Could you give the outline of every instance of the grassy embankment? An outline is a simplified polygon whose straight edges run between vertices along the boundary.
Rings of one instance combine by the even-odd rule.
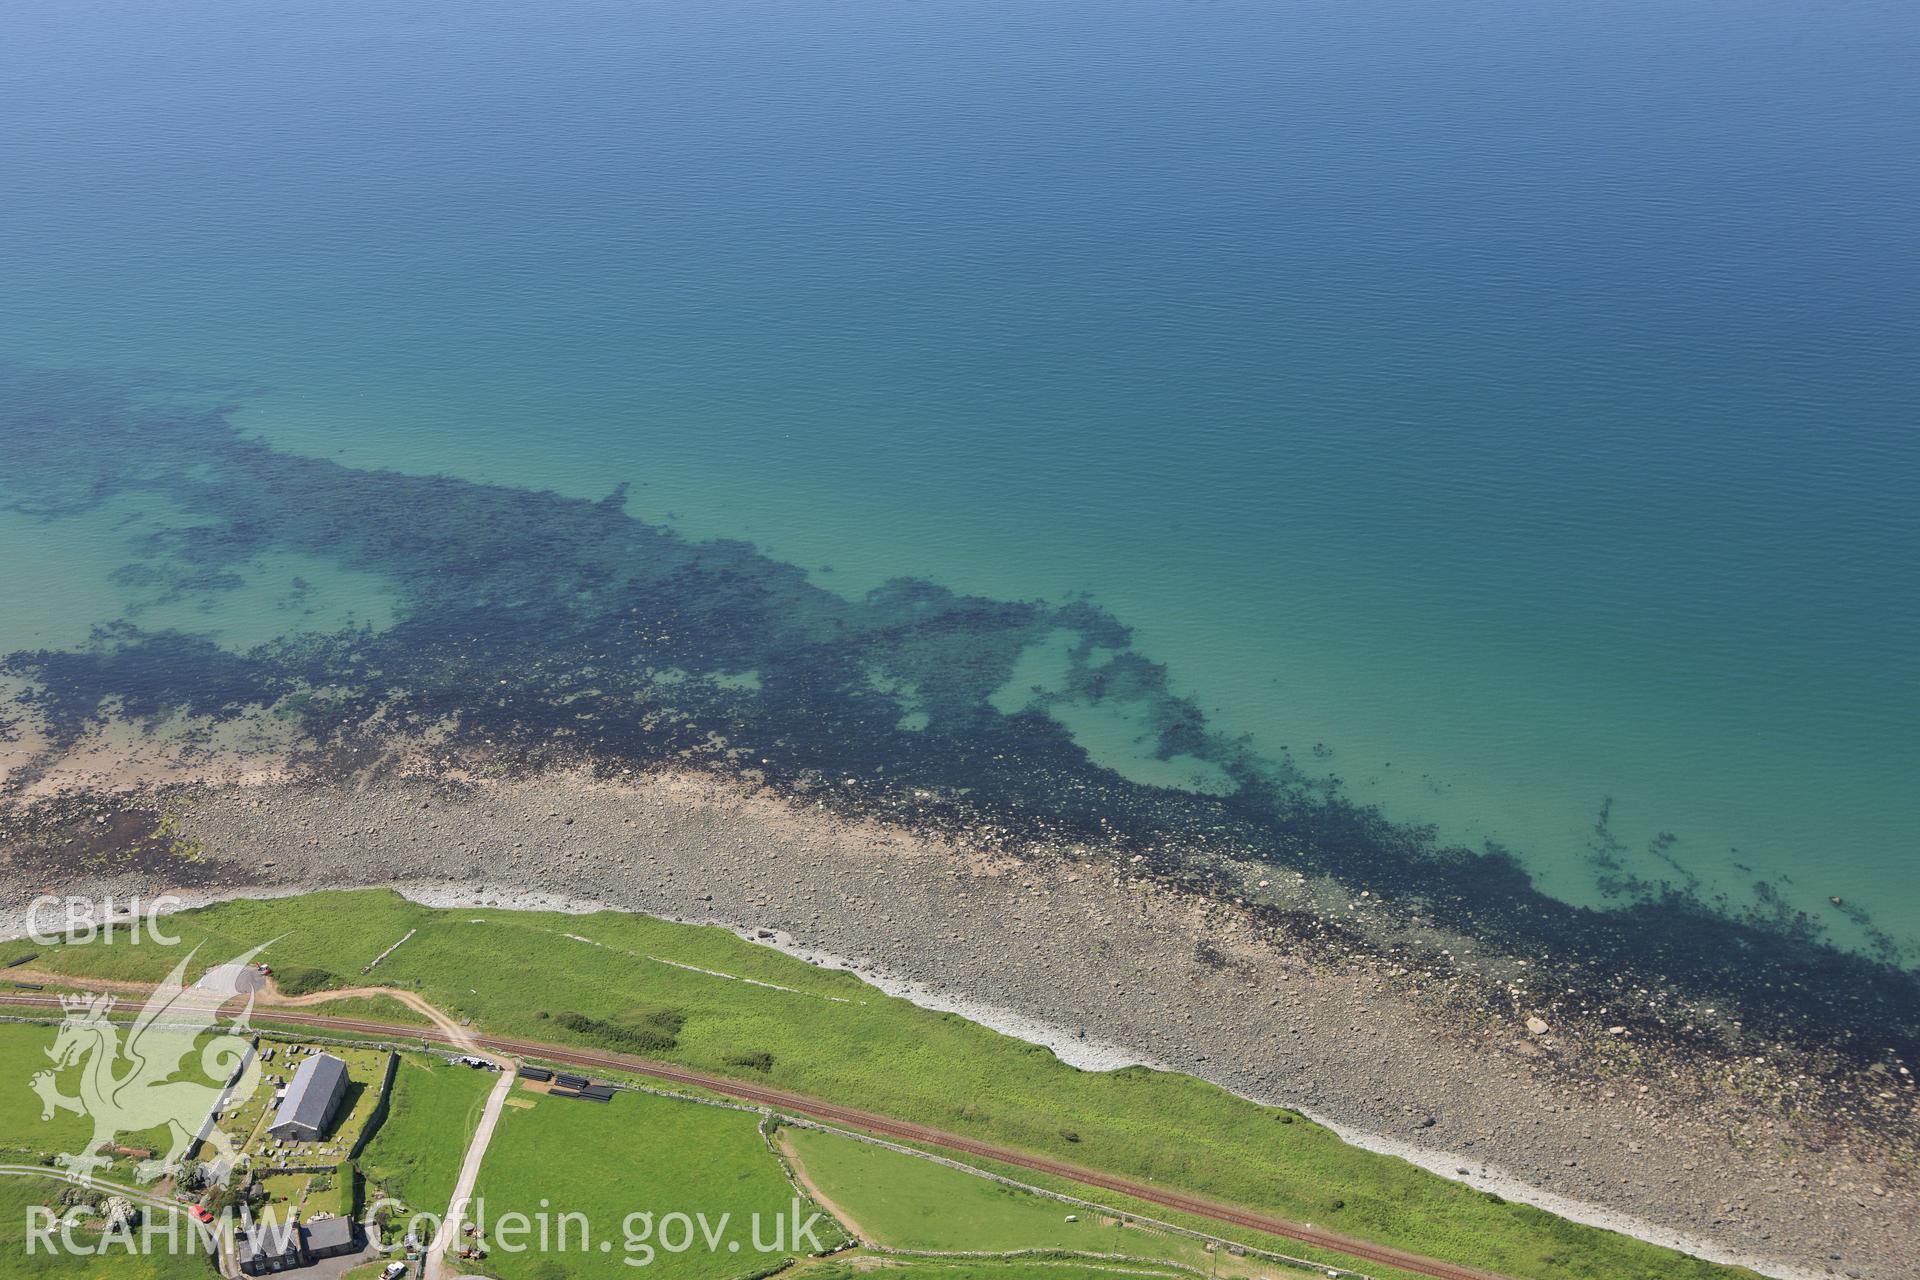
[[[380,891],[311,895],[292,916],[280,904],[240,901],[175,918],[177,930],[213,964],[283,933],[270,958],[308,990],[361,985],[361,968],[410,929],[419,931],[377,971],[380,983],[408,987],[490,1032],[639,1052],[721,1074],[769,1083],[1239,1204],[1418,1252],[1529,1279],[1690,1280],[1748,1275],[1471,1190],[1394,1159],[1361,1151],[1290,1111],[1251,1104],[1197,1079],[1141,1069],[1091,1074],[1065,1066],[1045,1050],[881,994],[848,973],[818,969],[726,933],[612,912],[588,917],[475,909],[431,911]],[[37,965],[67,974],[155,980],[177,960],[177,949],[119,945],[42,948]]]
[[[303,1008],[302,1013],[341,1017],[362,1018],[405,1027],[431,1025],[429,1018],[412,1008],[388,996],[375,995],[371,996],[340,997]],[[270,1019],[272,1010],[263,1008],[255,1010],[255,1021]],[[369,978],[367,982],[374,983],[377,979]]]

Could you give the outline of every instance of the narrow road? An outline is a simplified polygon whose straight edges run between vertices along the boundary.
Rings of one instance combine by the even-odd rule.
[[[389,987],[367,986],[311,993],[299,996],[287,996],[280,992],[277,985],[269,983],[265,997],[258,1005],[270,1009],[311,1007],[339,999],[381,996],[393,999],[428,1018],[440,1030],[447,1041],[466,1052],[478,1054],[481,1048],[472,1032],[415,992]]]
[[[622,1054],[497,1036],[465,1035],[480,1051],[565,1065],[618,1071],[704,1089],[758,1106],[824,1120],[912,1143],[927,1145],[1059,1177],[1188,1214],[1293,1240],[1437,1280],[1507,1280],[1495,1273],[1424,1256],[1319,1228],[948,1132],[784,1090]],[[460,1043],[443,1030],[397,1026],[368,1019],[290,1012],[276,1014],[278,1020],[323,1030]],[[0,1005],[59,1009],[57,996],[0,993]],[[86,983],[99,989],[118,986],[149,990],[139,984]],[[76,979],[45,975],[48,982],[74,986]]]
[[[449,1207],[429,1249],[424,1280],[449,1280],[459,1274],[454,1269],[449,1255],[462,1239],[461,1232],[485,1154],[516,1078],[514,1067],[510,1062],[503,1069],[486,1102],[481,1118],[470,1142]]]

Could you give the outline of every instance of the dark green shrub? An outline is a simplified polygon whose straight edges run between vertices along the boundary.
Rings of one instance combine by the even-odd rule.
[[[283,993],[296,996],[320,991],[339,984],[336,976],[321,970],[299,966],[291,966],[284,968],[276,967],[273,974],[274,982]]]
[[[764,1073],[771,1071],[775,1060],[772,1054],[763,1050],[727,1055],[723,1060],[727,1065],[749,1069]]]
[[[552,1019],[565,1028],[608,1048],[639,1053],[660,1053],[677,1046],[677,1035],[684,1023],[684,1015],[669,1009],[655,1009],[641,1012],[627,1021],[614,1022],[571,1011],[555,1014]]]

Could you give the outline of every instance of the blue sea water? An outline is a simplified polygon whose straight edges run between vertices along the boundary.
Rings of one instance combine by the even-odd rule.
[[[1896,3],[1146,3],[298,3],[24,3],[0,22],[0,360],[236,384],[237,421],[290,453],[596,498],[630,482],[629,511],[697,537],[743,537],[849,596],[904,574],[1003,599],[1091,597],[1135,627],[1135,641],[1221,727],[1449,838],[1503,843],[1555,895],[1599,902],[1588,854],[1598,813],[1642,871],[1677,862],[1738,905],[1764,880],[1854,942],[1828,897],[1867,904],[1880,928],[1920,946],[1920,812],[1915,811],[1920,442],[1920,18]],[[0,650],[74,646],[116,616],[210,632],[235,649],[284,632],[390,619],[388,585],[337,565],[263,556],[240,591],[155,601],[117,576],[131,533],[175,523],[149,501],[63,520],[0,512]],[[1059,712],[1095,756],[1142,782],[1215,787],[1199,763],[1153,758],[1138,724],[1095,708]],[[1036,650],[1017,684],[1046,683],[1051,657]]]

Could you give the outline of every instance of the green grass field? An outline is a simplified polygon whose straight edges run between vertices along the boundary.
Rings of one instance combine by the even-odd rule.
[[[1355,1259],[1294,1240],[1168,1209],[1163,1206],[1114,1194],[1103,1189],[1019,1167],[937,1151],[939,1155],[1013,1179],[1018,1182],[1093,1201],[1107,1209],[1170,1224],[1256,1250],[1262,1250],[1329,1267],[1342,1267],[1361,1271],[1377,1280],[1420,1280],[1414,1274]],[[1262,1277],[1274,1274],[1271,1266],[1263,1266],[1257,1255],[1248,1255],[1248,1262]],[[1222,1261],[1219,1269],[1224,1276],[1230,1270]]]
[[[42,1101],[30,1085],[34,1075],[53,1066],[45,1052],[55,1042],[55,1029],[48,1025],[0,1022],[0,1150],[13,1155],[16,1162],[33,1163],[48,1155],[79,1152],[89,1141],[93,1132],[91,1120],[67,1110],[55,1110],[50,1119],[42,1121]],[[162,1127],[117,1135],[119,1145],[166,1152],[170,1133]],[[108,1180],[131,1181],[136,1160],[117,1156],[112,1164],[95,1175]],[[61,1092],[70,1097],[78,1095],[78,1078],[85,1067],[76,1065],[61,1072],[56,1079]],[[212,1084],[199,1068],[198,1054],[190,1055],[177,1078]]]
[[[1044,1249],[1174,1263],[1227,1278],[1272,1276],[1277,1264],[1257,1256],[1211,1251],[1200,1239],[1126,1219],[1126,1212],[1220,1236],[1221,1224],[1200,1220],[1176,1221],[1176,1216],[1156,1206],[1137,1204],[1100,1189],[1049,1178],[1049,1188],[1119,1213],[1102,1212],[983,1179],[936,1162],[831,1133],[791,1125],[781,1131],[813,1186],[859,1226],[864,1241],[891,1249],[1008,1252]],[[1230,1237],[1242,1244],[1323,1265],[1356,1267],[1354,1261],[1286,1239],[1241,1231]],[[1366,1273],[1380,1280],[1413,1280],[1410,1274],[1366,1264]],[[1042,1186],[1027,1170],[1007,1169],[998,1171],[1018,1182]],[[1004,1266],[1026,1265],[1011,1258]]]
[[[384,1195],[402,1202],[411,1209],[443,1213],[452,1197],[460,1163],[494,1078],[493,1074],[451,1065],[426,1055],[402,1054],[394,1079],[394,1095],[386,1120],[363,1151],[359,1162],[368,1185],[368,1196]]]
[[[476,1192],[493,1250],[482,1269],[506,1280],[591,1280],[644,1273],[686,1280],[741,1276],[790,1257],[783,1234],[779,1247],[756,1249],[750,1219],[758,1213],[764,1225],[758,1243],[775,1246],[774,1222],[789,1222],[795,1193],[759,1134],[754,1114],[634,1093],[604,1106],[573,1100],[520,1095],[534,1105],[506,1108],[488,1151]],[[635,1213],[652,1213],[660,1233],[641,1243],[679,1243],[678,1228],[666,1228],[668,1214],[702,1215],[716,1227],[727,1214],[723,1240],[712,1250],[696,1226],[693,1249],[660,1253],[643,1269],[627,1265],[626,1224]],[[522,1213],[537,1222],[542,1212],[553,1215],[549,1245],[560,1243],[559,1213],[583,1213],[591,1231],[582,1249],[578,1230],[567,1231],[568,1248],[507,1253],[499,1229],[505,1214]],[[829,1246],[842,1236],[824,1216],[818,1237]]]
[[[413,927],[419,932],[377,971],[383,984],[406,986],[490,1031],[562,1042],[603,1043],[610,1027],[663,1042],[652,1055],[714,1072],[762,1081],[1213,1197],[1528,1280],[1689,1280],[1750,1275],[1503,1201],[1353,1146],[1289,1111],[1252,1104],[1197,1079],[1138,1068],[1095,1074],[1067,1067],[1045,1049],[882,995],[845,972],[821,970],[713,928],[698,928],[617,913],[584,916],[480,910],[431,911],[382,892],[313,894],[293,921],[276,904],[241,901],[174,918],[176,928],[208,963],[231,958],[293,926],[270,957],[345,987],[360,981],[360,968]],[[172,967],[178,950],[118,945],[43,948],[37,964],[60,972],[153,980]],[[596,1030],[570,1031],[562,1014],[581,1014]]]
[[[263,1222],[276,1222],[285,1219],[299,1206],[307,1188],[309,1176],[305,1174],[282,1174],[268,1176],[260,1180],[265,1199],[251,1208],[254,1217]]]
[[[818,1261],[791,1273],[793,1280],[1191,1280],[1191,1273],[1170,1267],[1157,1268],[1149,1264],[1110,1263],[1040,1260],[999,1262],[964,1260],[908,1259],[858,1257]]]
[[[176,1225],[183,1252],[173,1253],[164,1236],[156,1236],[150,1246],[137,1253],[115,1246],[96,1256],[77,1256],[59,1251],[47,1252],[37,1240],[29,1253],[29,1209],[41,1204],[61,1213],[61,1185],[55,1181],[15,1176],[0,1176],[0,1275],[10,1280],[212,1280],[217,1275],[208,1256],[186,1251],[190,1232],[184,1221]],[[75,1242],[90,1249],[100,1245],[99,1235],[82,1227],[73,1232]],[[139,1246],[142,1238],[136,1233],[132,1240]],[[52,1238],[57,1246],[61,1238],[57,1234]]]
[[[51,1120],[41,1121],[42,1102],[29,1085],[34,1074],[51,1067],[45,1051],[55,1041],[53,1028],[24,1024],[0,1024],[0,1144],[10,1151],[35,1154],[77,1151],[90,1135],[92,1126],[85,1118],[66,1111],[56,1111]],[[67,1084],[62,1091],[73,1094],[73,1085]]]
[[[1097,1214],[925,1160],[834,1134],[790,1126],[783,1130],[807,1175],[822,1194],[854,1219],[864,1239],[879,1245],[906,1250],[1006,1252],[1041,1249],[1173,1258],[1191,1263],[1201,1257],[1198,1244],[1101,1222]]]
[[[349,1201],[354,1183],[351,1165],[341,1165],[333,1173],[317,1174],[296,1173],[268,1175],[260,1180],[266,1199],[250,1207],[253,1216],[260,1221],[279,1221],[296,1212],[303,1221],[318,1215],[351,1216]]]

